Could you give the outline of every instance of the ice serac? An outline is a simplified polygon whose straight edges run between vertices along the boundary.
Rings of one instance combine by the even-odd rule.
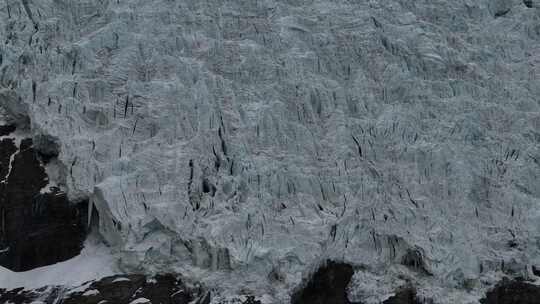
[[[0,3],[0,102],[15,123],[31,125],[32,138],[52,138],[58,147],[68,201],[88,199],[99,215],[99,229],[124,271],[160,272],[173,270],[212,287],[213,302],[238,294],[253,295],[270,303],[289,303],[292,293],[327,260],[352,265],[354,272],[346,290],[349,302],[380,303],[413,286],[419,299],[436,303],[476,303],[504,277],[538,280],[531,267],[540,267],[540,148],[540,3],[536,0],[424,0],[346,1],[296,0],[279,1],[61,0],[20,1],[8,0]]]

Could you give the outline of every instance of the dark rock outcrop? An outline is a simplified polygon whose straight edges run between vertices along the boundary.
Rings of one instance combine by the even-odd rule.
[[[420,304],[423,303],[419,301],[416,296],[416,291],[412,288],[406,288],[396,292],[396,294],[383,302],[383,304]]]
[[[140,298],[139,302],[143,303],[146,298],[150,303],[173,304],[182,304],[191,302],[194,298],[190,291],[184,285],[180,279],[171,274],[159,275],[149,280],[145,275],[133,275],[108,277],[93,283],[83,292],[79,292],[71,294],[61,303],[66,304],[87,304],[108,303],[127,304]]]
[[[10,163],[10,159],[11,155],[15,153],[17,150],[17,146],[16,148],[15,144],[12,139],[2,139],[0,142],[0,179],[3,180],[7,175],[9,171]]]
[[[58,157],[60,150],[58,140],[50,136],[40,135],[33,138],[35,148],[38,152],[40,159],[46,164],[52,159]]]
[[[19,288],[11,290],[0,289],[0,303],[26,304],[29,303],[37,302],[38,298],[41,303],[49,304],[50,303],[54,303],[61,293],[61,289],[57,287],[51,288],[47,287],[43,287],[35,290],[26,290],[23,288]]]
[[[348,264],[331,261],[327,261],[325,265],[321,266],[312,276],[302,289],[298,290],[292,297],[291,304],[361,304],[361,302],[351,302],[347,296],[347,287],[354,273],[353,267]],[[395,295],[384,301],[383,304],[421,304],[426,303],[417,299],[416,290],[412,287],[404,287],[396,291]]]
[[[158,275],[152,278],[137,274],[132,275],[112,276],[87,284],[85,288],[79,288],[77,292],[59,286],[53,287],[45,287],[35,290],[25,290],[21,288],[8,291],[0,289],[0,303],[10,303],[19,304],[36,302],[48,304],[52,303],[65,304],[128,304],[133,302],[138,303],[169,304],[186,304],[196,299],[196,295],[184,284],[180,278],[172,274]]]
[[[3,136],[8,135],[15,131],[16,129],[15,125],[0,125],[0,136]]]
[[[65,193],[56,188],[51,189],[46,193],[39,193],[47,184],[47,176],[30,139],[23,139],[18,148],[11,139],[5,139],[0,142],[0,174],[2,181],[0,185],[0,265],[15,271],[24,271],[66,260],[80,253],[86,236],[86,227],[85,223],[87,208],[87,203],[72,204],[67,198]]]
[[[533,265],[532,268],[532,273],[536,276],[540,276],[540,268],[537,268],[539,267]]]
[[[327,261],[326,265],[321,266],[303,288],[295,293],[292,297],[291,302],[293,304],[352,304],[347,297],[347,287],[354,273],[353,267],[348,264],[331,261]]]
[[[486,294],[485,298],[481,299],[479,303],[486,304],[536,304],[540,303],[540,286],[535,285],[522,281],[504,279]]]

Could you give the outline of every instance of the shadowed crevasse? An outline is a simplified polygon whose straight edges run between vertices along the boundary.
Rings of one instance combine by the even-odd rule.
[[[66,260],[78,254],[82,248],[86,235],[85,221],[87,209],[85,203],[74,204],[69,201],[66,194],[57,188],[53,188],[44,194],[40,192],[47,184],[47,176],[30,138],[23,139],[18,148],[13,140],[8,138],[0,141],[0,173],[2,182],[0,184],[0,265],[15,271],[24,271]]]

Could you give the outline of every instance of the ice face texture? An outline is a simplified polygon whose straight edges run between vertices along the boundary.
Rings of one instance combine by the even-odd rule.
[[[13,121],[30,124],[32,133],[58,143],[68,197],[74,200],[88,197],[100,215],[99,231],[116,251],[120,265],[127,270],[158,270],[174,268],[225,293],[246,290],[284,304],[292,292],[323,260],[332,259],[359,266],[349,284],[350,301],[381,302],[407,282],[413,282],[420,296],[448,303],[473,303],[503,275],[532,278],[531,265],[539,265],[540,143],[540,6],[538,1],[498,0],[340,1],[292,0],[284,1],[56,0],[24,1],[6,0],[0,6],[0,101]]]

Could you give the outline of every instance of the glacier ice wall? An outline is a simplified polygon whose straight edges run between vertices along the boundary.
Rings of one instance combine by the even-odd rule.
[[[45,136],[59,145],[67,192],[72,199],[89,197],[100,215],[100,232],[116,251],[120,266],[127,270],[157,271],[173,267],[215,286],[217,293],[242,289],[286,302],[292,290],[324,259],[341,260],[359,266],[351,284],[350,297],[376,302],[387,296],[399,285],[412,281],[424,296],[443,303],[474,301],[479,294],[504,274],[531,278],[531,266],[540,264],[540,108],[540,1],[507,0],[331,1],[314,0],[260,1],[139,0],[4,0],[0,5],[0,102],[15,122],[30,123],[34,137]]]

